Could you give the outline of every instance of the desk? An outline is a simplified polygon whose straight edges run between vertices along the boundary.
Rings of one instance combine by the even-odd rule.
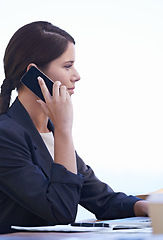
[[[28,240],[26,239],[33,240],[79,240],[83,239],[96,240],[142,240],[163,240],[163,235],[161,235],[159,236],[148,233],[140,234],[138,233],[134,234],[136,233],[131,234],[119,233],[97,232],[68,233],[50,232],[44,232],[40,233],[36,232],[20,232],[18,233],[7,234],[5,235],[0,235],[0,240]]]

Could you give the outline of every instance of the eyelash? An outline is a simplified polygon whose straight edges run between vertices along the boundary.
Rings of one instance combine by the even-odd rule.
[[[72,66],[73,65],[68,65],[64,67],[68,69],[71,68]]]

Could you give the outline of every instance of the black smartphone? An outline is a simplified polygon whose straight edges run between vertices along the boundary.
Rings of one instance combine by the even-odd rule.
[[[51,95],[52,95],[52,90],[54,82],[45,75],[44,73],[34,66],[32,66],[24,75],[21,79],[21,82],[27,87],[41,99],[45,102],[45,100],[40,87],[38,82],[38,78],[39,76],[42,77]]]

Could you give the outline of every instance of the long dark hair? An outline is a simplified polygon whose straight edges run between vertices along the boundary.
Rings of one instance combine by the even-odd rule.
[[[36,64],[40,69],[45,69],[48,63],[62,55],[66,49],[69,41],[75,44],[74,39],[65,31],[55,26],[48,22],[38,21],[26,25],[22,27],[14,34],[9,42],[5,52],[4,59],[4,63],[5,79],[1,85],[0,102],[0,114],[5,113],[10,105],[11,93],[16,87],[17,91],[21,86],[20,78],[25,74],[28,64],[32,63]]]

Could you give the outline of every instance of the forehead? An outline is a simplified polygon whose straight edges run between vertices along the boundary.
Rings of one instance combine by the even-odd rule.
[[[63,66],[63,64],[65,64],[67,62],[74,62],[75,60],[75,45],[73,43],[69,42],[67,47],[64,53],[59,57],[51,61],[48,65],[47,70],[50,70],[51,66],[53,69],[54,67]]]
[[[75,59],[75,45],[73,43],[69,42],[67,47],[64,53],[58,58],[55,60],[63,61],[61,60],[68,61],[74,61]]]

